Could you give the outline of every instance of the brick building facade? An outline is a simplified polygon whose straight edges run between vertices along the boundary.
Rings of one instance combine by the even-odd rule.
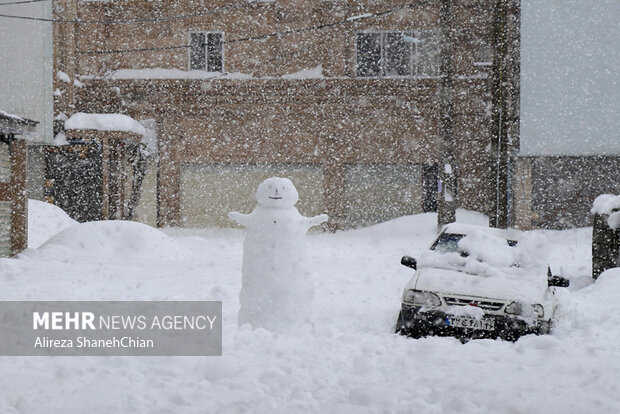
[[[55,2],[54,17],[55,74],[62,70],[71,81],[56,80],[55,113],[69,116],[75,112],[120,113],[151,123],[157,132],[157,156],[153,162],[152,182],[156,224],[194,227],[231,225],[224,216],[228,210],[251,210],[253,189],[267,175],[282,174],[291,177],[300,191],[300,211],[307,214],[327,212],[334,227],[367,224],[435,208],[439,152],[440,41],[440,1],[404,1],[288,0],[255,2],[126,0],[100,1],[60,0]],[[503,118],[512,146],[518,148],[518,1],[453,0],[449,40],[451,53],[452,138],[455,151],[459,207],[491,213],[496,197],[496,141],[493,124],[493,74],[501,68],[517,88],[504,97],[510,112]],[[497,4],[509,8],[510,41],[503,60],[497,60]]]

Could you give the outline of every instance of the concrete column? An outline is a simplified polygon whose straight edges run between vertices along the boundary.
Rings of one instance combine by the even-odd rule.
[[[513,204],[515,219],[515,228],[522,230],[530,230],[532,226],[532,159],[520,157],[516,159],[516,175],[514,181],[514,191]]]
[[[61,92],[61,96],[54,96],[54,115],[62,112],[69,116],[74,112],[74,82],[77,71],[76,46],[76,23],[71,23],[67,21],[77,20],[77,0],[59,0],[54,2],[52,14],[55,19],[63,21],[53,23],[53,37],[54,59],[53,88]],[[66,73],[69,78],[69,82],[61,81],[58,76],[59,71]]]
[[[27,221],[28,216],[27,203],[26,178],[27,168],[27,145],[25,140],[16,140],[11,143],[11,155],[12,173],[11,177],[12,195],[12,222],[11,245],[11,253],[16,254],[26,249],[28,244],[27,231]]]
[[[606,270],[618,266],[618,260],[620,253],[620,230],[615,230],[610,227],[607,222],[609,215],[594,214],[593,221],[592,246],[592,277],[595,279]]]
[[[323,173],[324,179],[323,188],[325,208],[329,218],[328,226],[329,230],[334,231],[342,228],[345,219],[344,198],[344,165],[333,160],[330,160],[323,164]]]
[[[171,226],[178,226],[180,219],[180,171],[176,155],[175,143],[180,141],[184,137],[179,136],[170,125],[175,123],[175,119],[170,119],[166,123],[162,122],[158,123],[161,127],[161,132],[159,136],[158,145],[159,160],[158,165],[157,188],[157,223],[158,227]]]

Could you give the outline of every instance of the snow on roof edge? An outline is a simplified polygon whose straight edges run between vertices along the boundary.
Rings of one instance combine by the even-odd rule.
[[[7,111],[0,110],[0,115],[20,121],[22,121],[25,119],[17,115],[6,112]]]
[[[5,134],[13,134],[17,139],[29,141],[36,139],[35,132],[36,127],[39,122],[0,110],[0,133]]]
[[[616,210],[620,209],[620,196],[611,194],[602,194],[597,197],[594,201],[591,211],[592,214],[605,214],[609,215]]]
[[[91,114],[78,112],[67,119],[64,124],[66,130],[89,129],[103,131],[122,131],[135,133],[143,136],[147,133],[145,127],[138,121],[126,115],[114,113],[110,114]]]

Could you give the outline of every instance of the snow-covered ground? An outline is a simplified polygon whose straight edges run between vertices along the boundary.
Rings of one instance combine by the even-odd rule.
[[[313,233],[307,236],[312,275],[316,285],[316,301],[310,322],[285,334],[236,327],[241,275],[243,231],[218,229],[202,230],[169,229],[163,232],[135,223],[105,222],[71,226],[39,246],[38,240],[53,235],[53,228],[30,228],[31,248],[15,259],[0,259],[0,300],[223,300],[224,334],[223,357],[0,357],[0,413],[296,413],[300,412],[325,413],[615,413],[620,412],[620,271],[609,271],[590,285],[590,229],[539,232],[545,243],[534,253],[553,262],[574,284],[560,295],[560,319],[553,335],[524,337],[515,343],[478,339],[463,345],[453,338],[410,339],[392,334],[403,288],[412,272],[398,263],[402,254],[419,255],[434,238],[436,215],[424,214],[399,219],[368,228],[335,233]],[[36,225],[32,215],[49,215],[45,223],[57,217],[58,229],[72,224],[60,214],[35,203],[31,205],[31,227]],[[479,221],[480,217],[460,211],[460,220]]]

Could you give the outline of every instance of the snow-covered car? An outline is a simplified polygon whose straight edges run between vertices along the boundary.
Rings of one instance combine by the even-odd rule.
[[[549,332],[552,326],[556,305],[554,298],[556,286],[568,287],[568,280],[552,275],[546,263],[534,263],[532,251],[538,248],[536,236],[513,230],[503,230],[456,223],[452,223],[444,227],[430,247],[418,260],[408,256],[402,258],[401,263],[415,270],[414,275],[404,288],[401,307],[396,326],[396,332],[414,337],[432,335],[455,336],[465,340],[469,338],[500,338],[513,341],[526,334],[544,334]]]

